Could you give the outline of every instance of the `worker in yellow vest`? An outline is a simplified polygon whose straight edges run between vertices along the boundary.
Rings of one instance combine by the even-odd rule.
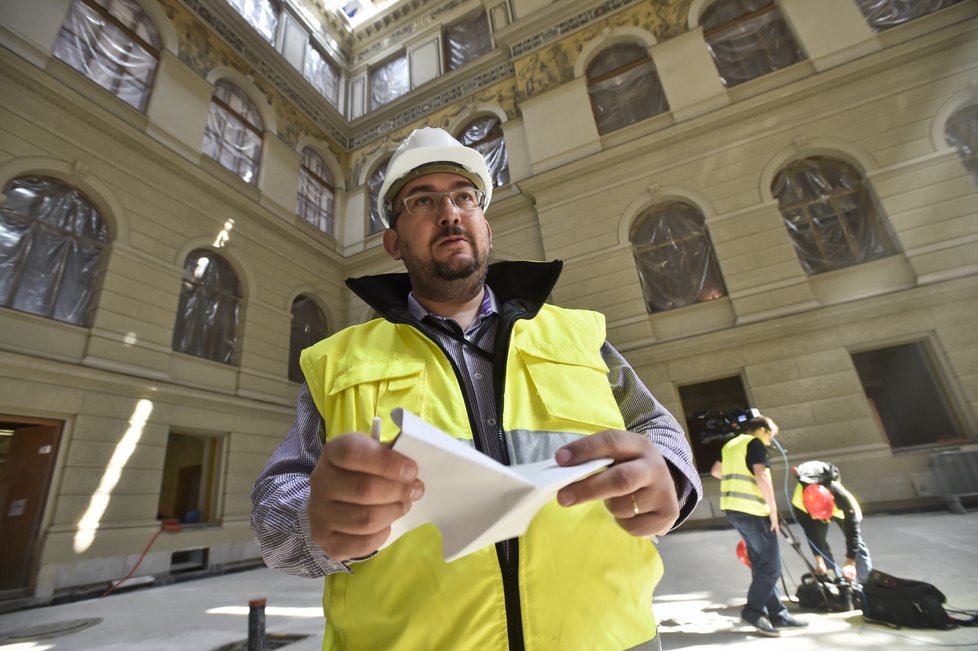
[[[834,464],[817,459],[800,464],[791,470],[797,480],[792,500],[792,510],[804,531],[814,555],[817,574],[826,575],[831,567],[835,574],[850,582],[865,584],[872,568],[871,556],[861,533],[862,514],[857,499],[842,485],[839,469]],[[844,534],[846,546],[846,559],[841,569],[835,562],[827,538],[829,523],[834,520],[838,524]]]
[[[604,315],[545,304],[560,273],[561,263],[501,262],[489,265],[493,233],[484,214],[495,186],[483,156],[440,129],[424,128],[410,134],[392,156],[377,198],[386,226],[382,248],[408,272],[353,278],[346,282],[380,317],[338,332],[301,353],[300,363],[306,381],[299,395],[295,423],[252,489],[252,529],[268,565],[301,576],[324,576],[325,649],[495,651],[660,649],[652,607],[652,592],[663,571],[652,537],[672,529],[689,516],[702,491],[687,440],[678,422],[659,404],[623,358],[606,340]],[[425,493],[416,464],[389,444],[398,432],[388,413],[397,406],[412,412],[504,465],[552,460],[568,466],[599,458],[613,458],[611,467],[566,486],[539,512],[525,535],[485,547],[449,563],[442,561],[440,532],[432,526],[419,527],[384,547],[392,525]],[[367,434],[376,415],[383,418],[376,441]]]
[[[753,626],[759,634],[778,638],[781,629],[805,627],[807,623],[794,618],[783,604],[777,584],[781,573],[780,532],[778,514],[767,451],[778,431],[778,427],[771,418],[756,415],[748,423],[743,433],[729,440],[722,448],[721,459],[712,466],[711,474],[721,480],[720,493],[720,508],[745,542],[751,566],[752,578],[747,597],[747,603],[741,611],[742,619]]]

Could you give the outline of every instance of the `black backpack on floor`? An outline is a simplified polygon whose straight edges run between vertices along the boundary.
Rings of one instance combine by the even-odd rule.
[[[824,576],[817,576],[807,572],[801,578],[801,582],[798,586],[797,596],[799,606],[804,609],[826,612],[845,612],[858,608],[861,602],[858,594],[847,581],[836,581]]]
[[[945,595],[933,585],[921,581],[898,578],[873,569],[863,589],[864,600],[863,617],[868,622],[885,624],[897,628],[901,627],[947,629],[953,628],[962,623],[952,618],[944,609]]]

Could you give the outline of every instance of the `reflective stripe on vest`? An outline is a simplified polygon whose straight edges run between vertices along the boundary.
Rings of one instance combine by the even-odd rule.
[[[753,474],[748,469],[746,459],[748,444],[756,438],[750,434],[742,434],[727,442],[722,449],[720,499],[720,509],[737,511],[765,517],[770,516],[770,509],[766,502]],[[769,467],[765,472],[770,473]]]
[[[600,500],[563,509],[553,499],[539,513],[519,542],[520,602],[526,651],[557,649],[629,649],[656,638],[651,593],[662,575],[662,562],[650,541],[630,536],[616,524]],[[441,536],[432,524],[413,530],[366,561],[351,564],[351,574],[339,573],[326,576],[324,607],[327,625],[323,649],[402,649],[503,650],[509,648],[502,579],[494,545],[449,563],[442,562]],[[515,322],[508,352],[501,421],[512,464],[551,459],[555,450],[568,442],[605,429],[624,429],[621,413],[610,387],[600,349],[605,337],[603,316],[595,313],[544,306],[534,320]],[[376,320],[344,330],[302,353],[300,362],[314,399],[328,427],[328,437],[351,431],[368,432],[373,415],[382,415],[382,440],[389,441],[398,433],[388,414],[393,407],[404,407],[453,436],[473,445],[464,395],[447,356],[412,326]]]

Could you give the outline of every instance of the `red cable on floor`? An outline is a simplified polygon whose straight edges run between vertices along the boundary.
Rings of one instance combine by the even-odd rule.
[[[173,519],[163,519],[160,524],[160,528],[156,530],[137,562],[129,572],[121,579],[109,587],[106,592],[101,595],[103,598],[107,596],[117,588],[121,584],[132,576],[143,560],[159,535],[163,531],[174,533],[182,532],[182,525],[179,520]]]

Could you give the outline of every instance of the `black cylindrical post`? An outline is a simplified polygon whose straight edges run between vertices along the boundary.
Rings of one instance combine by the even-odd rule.
[[[266,628],[265,613],[266,599],[255,599],[249,601],[248,637],[247,646],[247,651],[267,651],[266,638]]]

